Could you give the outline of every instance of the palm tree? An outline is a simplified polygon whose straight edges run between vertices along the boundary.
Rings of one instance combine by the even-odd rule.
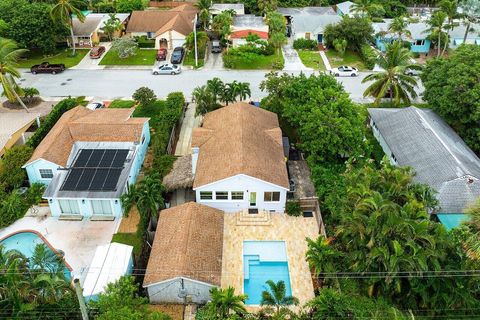
[[[122,30],[123,26],[123,25],[121,21],[118,17],[117,18],[115,13],[109,13],[109,19],[106,21],[102,30],[108,37],[111,42],[115,33],[115,32]]]
[[[222,93],[225,89],[225,85],[221,79],[217,77],[214,78],[207,81],[207,89],[213,94],[214,98],[214,102],[217,103],[217,101],[222,95]]]
[[[385,71],[376,73],[370,74],[362,80],[362,83],[374,81],[364,92],[364,97],[370,96],[375,98],[375,103],[378,104],[385,95],[390,94],[391,101],[398,105],[402,101],[406,103],[410,103],[410,97],[416,98],[417,94],[414,89],[417,84],[417,80],[413,77],[405,74],[406,69],[419,69],[416,65],[411,64],[411,53],[409,49],[403,47],[401,42],[395,42],[387,46],[385,55],[380,55],[377,59],[377,64]]]
[[[447,26],[447,40],[449,39],[450,33],[458,24],[454,22],[454,19],[457,15],[458,5],[458,1],[456,0],[444,0],[440,2],[440,7],[442,11],[446,14],[448,23],[447,22],[446,28]],[[449,41],[445,41],[444,46],[442,53],[442,55],[444,54],[448,46]]]
[[[223,289],[214,287],[210,290],[211,296],[211,301],[207,303],[207,308],[211,313],[215,319],[221,320],[229,318],[230,314],[242,315],[246,313],[246,310],[244,304],[248,296],[243,294],[239,295],[235,295],[235,289],[232,287],[228,287],[227,289]]]
[[[340,260],[342,256],[340,252],[334,248],[332,244],[334,238],[325,238],[321,236],[314,240],[307,238],[308,248],[306,255],[306,259],[309,264],[311,269],[313,269],[316,275],[322,283],[325,277],[320,274],[327,273],[332,273],[337,271],[340,264]]]
[[[257,5],[262,15],[266,15],[269,12],[277,10],[278,4],[278,0],[259,0],[258,2],[257,0]]]
[[[0,81],[5,95],[10,102],[16,101],[28,112],[29,112],[27,107],[23,102],[19,95],[23,93],[21,89],[15,81],[15,78],[20,78],[20,72],[16,69],[17,63],[20,58],[27,50],[23,49],[19,49],[16,43],[12,40],[0,38]]]
[[[62,259],[55,253],[51,250],[44,244],[37,244],[34,249],[33,256],[30,258],[29,267],[38,271],[39,270],[47,272],[54,274],[61,272],[63,272],[63,268]]]
[[[480,260],[480,198],[472,206],[467,209],[465,213],[469,215],[469,219],[463,223],[468,231],[467,233],[468,235],[465,241],[464,245],[467,255],[472,259],[476,260]]]
[[[222,98],[220,99],[227,105],[227,107],[230,102],[236,102],[237,97],[239,94],[239,82],[235,80],[234,81],[225,85],[225,89],[224,89]]]
[[[362,16],[376,16],[374,17],[382,16],[386,12],[385,11],[382,6],[376,3],[373,3],[372,0],[356,0],[351,7],[351,12]]]
[[[388,26],[388,31],[393,34],[397,35],[397,41],[403,41],[403,35],[408,36],[406,37],[411,37],[411,33],[408,28],[409,22],[405,17],[402,16],[394,18]]]
[[[241,101],[246,100],[246,99],[251,97],[251,92],[250,87],[248,82],[239,82],[237,86],[237,90],[240,102]]]
[[[471,24],[476,23],[480,18],[480,1],[476,0],[465,0],[461,2],[462,13],[466,22],[466,28],[463,41],[465,44],[469,31],[470,33]]]
[[[286,289],[285,282],[281,280],[276,283],[269,279],[266,283],[270,289],[262,292],[262,296],[261,300],[260,305],[265,306],[263,305],[275,307],[276,314],[279,314],[283,311],[281,310],[286,308],[286,306],[294,305],[298,305],[300,303],[296,297],[286,295]]]
[[[73,20],[72,15],[75,15],[79,21],[83,23],[85,20],[85,16],[78,7],[81,4],[76,0],[57,0],[57,2],[51,9],[50,14],[53,20],[59,21],[61,23],[69,27],[70,31],[73,51],[72,52],[73,57],[76,54],[75,39],[73,31]]]
[[[441,52],[441,45],[442,37],[444,34],[445,21],[447,17],[446,13],[442,11],[437,11],[432,14],[432,15],[428,21],[429,28],[427,31],[428,33],[429,31],[431,36],[436,36],[438,37],[437,42],[437,57],[439,57]],[[443,40],[448,42],[448,39]]]
[[[204,115],[209,112],[214,110],[220,106],[217,102],[217,98],[216,94],[211,91],[208,87],[204,85],[204,86],[197,87],[193,90],[192,94],[193,100],[196,104],[196,116],[200,115]],[[222,93],[223,95],[223,90]]]
[[[198,15],[203,25],[204,30],[207,30],[210,19],[210,13],[212,5],[212,1],[210,0],[198,0],[195,6],[198,10]]]

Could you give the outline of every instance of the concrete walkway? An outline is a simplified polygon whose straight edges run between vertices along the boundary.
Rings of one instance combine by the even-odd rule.
[[[181,156],[186,155],[191,153],[191,145],[192,133],[193,129],[199,127],[201,122],[202,117],[195,117],[196,106],[194,103],[190,103],[185,113],[185,116],[183,120],[182,125],[180,132],[179,137],[174,154],[177,156]]]
[[[330,71],[332,68],[328,59],[324,51],[320,50],[322,51],[319,51],[320,55],[325,66],[327,71]]]
[[[75,66],[69,69],[88,70],[100,70],[105,68],[105,66],[103,65],[99,65],[100,62],[106,54],[111,48],[111,42],[103,42],[98,45],[100,46],[104,46],[106,49],[102,56],[100,58],[96,59],[91,59],[88,53],[85,57]]]
[[[222,58],[223,53],[209,53],[207,58],[203,67],[203,70],[225,70],[223,63],[223,56]]]
[[[288,43],[286,45],[282,46],[282,53],[284,57],[284,61],[285,61],[283,70],[288,71],[309,71],[313,70],[313,69],[306,67],[302,62],[297,52],[293,47],[293,44],[291,38]]]

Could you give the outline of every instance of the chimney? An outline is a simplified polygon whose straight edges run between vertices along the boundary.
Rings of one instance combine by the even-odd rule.
[[[194,176],[196,172],[197,160],[198,160],[199,148],[197,147],[192,147],[192,173]]]

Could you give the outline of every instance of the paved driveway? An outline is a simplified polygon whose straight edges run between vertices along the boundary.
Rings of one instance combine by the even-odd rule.
[[[309,70],[311,71],[312,69],[305,66],[302,62],[297,52],[293,47],[291,43],[288,43],[282,47],[282,51],[284,58],[285,62],[283,70],[288,71],[304,71]]]
[[[104,66],[99,64],[102,59],[105,55],[110,49],[111,47],[111,43],[109,42],[103,42],[98,45],[100,46],[104,46],[106,49],[102,56],[100,58],[96,59],[91,59],[88,53],[85,57],[75,66],[70,69],[83,69],[90,70],[103,69],[106,67]]]
[[[223,65],[223,59],[222,57],[223,53],[208,53],[208,56],[203,68],[203,70],[225,70],[224,66]]]

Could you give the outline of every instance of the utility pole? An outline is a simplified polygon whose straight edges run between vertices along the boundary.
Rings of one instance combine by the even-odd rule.
[[[194,31],[194,38],[195,56],[195,67],[198,67],[198,55],[197,42],[196,35],[197,37],[196,31],[197,19],[198,15],[196,14],[195,16],[193,29]]]
[[[74,281],[74,285],[80,308],[83,320],[89,320],[87,309],[84,298],[83,297],[82,289],[78,278],[75,278]]]

